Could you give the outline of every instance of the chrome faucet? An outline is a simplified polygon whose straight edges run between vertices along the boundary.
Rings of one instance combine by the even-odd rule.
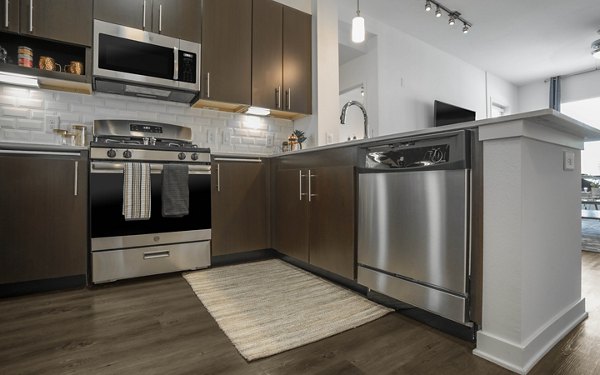
[[[364,134],[365,134],[364,138],[369,138],[368,131],[368,117],[367,112],[363,105],[360,102],[356,101],[348,101],[342,108],[341,114],[340,117],[341,124],[345,124],[346,120],[346,112],[348,108],[349,107],[353,105],[354,105],[360,108],[363,114],[364,120]]]

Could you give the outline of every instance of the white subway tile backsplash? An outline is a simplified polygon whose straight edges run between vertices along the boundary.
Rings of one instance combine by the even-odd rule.
[[[29,109],[13,107],[4,107],[2,112],[4,117],[5,116],[10,116],[15,117],[28,118],[31,116],[31,112]]]
[[[3,139],[7,141],[22,142],[27,142],[31,141],[31,133],[30,131],[22,130],[8,129],[4,129],[3,132]]]
[[[19,118],[18,120],[17,118],[17,129],[21,129],[38,131],[42,132],[46,130],[45,129],[44,123],[42,120],[28,119],[23,119]]]
[[[17,106],[30,108],[39,109],[43,108],[43,101],[38,99],[17,98]]]
[[[12,129],[16,128],[16,118],[10,117],[0,117],[0,128],[12,128]]]
[[[0,105],[16,106],[16,98],[9,96],[4,95],[0,95]]]
[[[122,119],[156,121],[192,127],[193,140],[200,147],[210,147],[213,151],[228,152],[271,153],[274,147],[266,147],[266,136],[271,135],[278,146],[293,129],[291,121],[257,117],[197,108],[191,108],[185,104],[165,102],[156,100],[121,96],[103,93],[97,93],[93,95],[85,95],[43,90],[27,89],[0,84],[0,141],[47,143],[54,143],[54,137],[50,130],[45,128],[45,115],[58,115],[60,119],[60,127],[67,130],[72,124],[81,123],[91,126],[95,119]]]

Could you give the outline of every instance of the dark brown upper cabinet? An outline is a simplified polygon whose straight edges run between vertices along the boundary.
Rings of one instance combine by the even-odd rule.
[[[270,0],[253,0],[253,40],[252,63],[252,105],[267,108],[278,111],[307,114],[311,114],[311,92],[312,88],[311,67],[312,38],[311,33],[311,16]]]
[[[252,29],[252,2],[247,0],[202,0],[202,88],[201,99],[243,105],[251,105]]]
[[[19,32],[19,0],[2,0],[0,11],[1,26],[0,29],[1,31],[12,32]]]
[[[199,43],[201,39],[201,2],[196,0],[94,0],[94,18],[109,22],[181,39]]]
[[[307,114],[312,113],[312,59],[312,35],[311,31],[312,27],[312,21],[310,15],[289,7],[284,7],[283,12],[283,82],[285,111]]]
[[[42,0],[20,0],[20,18],[19,32],[23,34],[74,44],[87,46],[91,46],[92,42],[92,0],[54,0],[50,1]],[[14,7],[19,2],[16,0],[9,0],[9,13],[14,12]]]

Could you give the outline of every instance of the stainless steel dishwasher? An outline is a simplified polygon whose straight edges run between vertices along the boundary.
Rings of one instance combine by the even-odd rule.
[[[467,131],[458,131],[372,146],[366,149],[365,166],[358,169],[358,255],[357,282],[372,290],[463,324],[468,324],[470,221],[470,191],[471,179],[469,146],[471,134]]]

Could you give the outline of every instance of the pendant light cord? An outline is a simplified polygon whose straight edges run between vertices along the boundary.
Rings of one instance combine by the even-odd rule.
[[[357,0],[357,16],[360,16],[360,13],[359,0]]]

